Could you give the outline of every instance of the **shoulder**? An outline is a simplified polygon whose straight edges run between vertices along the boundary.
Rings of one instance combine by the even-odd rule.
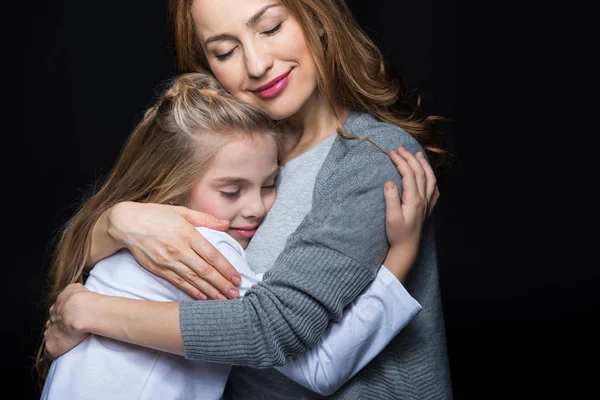
[[[91,271],[85,283],[87,288],[98,293],[109,295],[139,299],[163,301],[175,301],[188,298],[188,296],[164,279],[148,271],[140,264],[136,260],[128,250],[124,249],[98,262]]]
[[[349,135],[361,136],[370,140],[388,152],[401,146],[414,153],[418,151],[423,151],[422,147],[415,138],[403,129],[393,124],[381,121],[370,114],[365,112],[355,110],[351,110],[343,127]],[[371,144],[363,140],[353,141],[356,147],[355,151],[366,150],[366,147],[370,147],[376,150]]]
[[[244,250],[238,242],[225,232],[211,229],[204,227],[197,227],[196,229],[201,233],[203,237],[207,239],[213,245],[220,250],[224,248],[234,252],[241,257],[245,256],[244,255]]]
[[[378,120],[370,114],[355,110],[350,110],[343,127],[346,135],[360,137],[352,140],[344,139],[338,136],[320,172],[318,183],[324,184],[326,181],[336,187],[343,182],[343,186],[357,187],[362,188],[369,185],[380,186],[387,180],[398,180],[399,175],[396,167],[389,157],[389,152],[403,146],[409,151],[414,153],[424,150],[414,137],[398,126]]]

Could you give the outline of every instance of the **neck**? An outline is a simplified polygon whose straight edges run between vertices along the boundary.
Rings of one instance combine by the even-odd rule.
[[[297,135],[290,135],[286,141],[284,163],[304,153],[328,137],[336,132],[336,118],[330,109],[325,99],[315,91],[312,96],[300,110],[292,118],[292,122],[296,129]],[[348,113],[347,109],[337,108],[337,113],[340,123],[344,121]]]

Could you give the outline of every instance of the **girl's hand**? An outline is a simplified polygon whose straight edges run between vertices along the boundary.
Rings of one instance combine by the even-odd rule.
[[[422,152],[418,152],[416,156],[400,146],[397,151],[391,151],[390,156],[402,177],[402,199],[400,199],[398,190],[395,184],[390,181],[385,183],[384,192],[386,203],[386,233],[391,247],[383,264],[403,283],[409,271],[417,256],[422,229],[426,219],[431,213],[439,198],[439,192],[435,175],[431,167]]]
[[[167,280],[192,297],[198,299],[231,299],[240,296],[236,286],[242,282],[237,271],[216,248],[197,231],[196,226],[201,226],[219,230],[227,229],[230,221],[219,220],[210,215],[179,206],[130,202],[122,202],[109,209],[99,220],[94,229],[91,260],[100,258],[94,253],[101,253],[100,246],[110,247],[107,240],[129,249],[139,263],[149,271]]]
[[[94,293],[90,291],[82,285],[78,283],[73,283],[66,287],[57,298],[56,302],[51,306],[49,314],[49,319],[46,323],[46,328],[44,332],[45,354],[49,359],[53,359],[65,353],[75,347],[87,337],[89,333],[83,332],[83,318],[90,316],[85,311],[85,306],[91,304],[94,300]]]

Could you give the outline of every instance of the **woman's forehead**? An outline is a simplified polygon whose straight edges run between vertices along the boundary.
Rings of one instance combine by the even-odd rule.
[[[232,28],[249,27],[260,20],[261,17],[284,7],[280,1],[276,0],[195,0],[192,4],[191,12],[196,28],[201,36],[205,36],[223,33]]]

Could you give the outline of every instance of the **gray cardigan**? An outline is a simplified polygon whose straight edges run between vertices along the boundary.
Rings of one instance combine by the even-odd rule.
[[[181,302],[180,321],[186,357],[255,368],[266,368],[283,364],[286,357],[298,354],[317,343],[330,321],[340,319],[344,308],[369,285],[389,250],[385,232],[385,205],[382,186],[386,180],[393,180],[401,187],[400,176],[390,158],[364,140],[343,140],[337,137],[317,177],[311,211],[288,240],[286,247],[276,261],[275,266],[265,273],[263,281],[255,286],[240,300]],[[330,397],[338,399],[452,399],[439,286],[433,225],[430,221],[425,227],[418,257],[406,285],[409,292],[423,307],[421,313],[368,365]],[[388,151],[402,145],[413,153],[423,149],[412,137],[400,128],[378,121],[368,114],[351,111],[343,127],[348,134],[366,137]],[[275,391],[263,399],[291,398]],[[292,398],[310,398],[305,390]]]

